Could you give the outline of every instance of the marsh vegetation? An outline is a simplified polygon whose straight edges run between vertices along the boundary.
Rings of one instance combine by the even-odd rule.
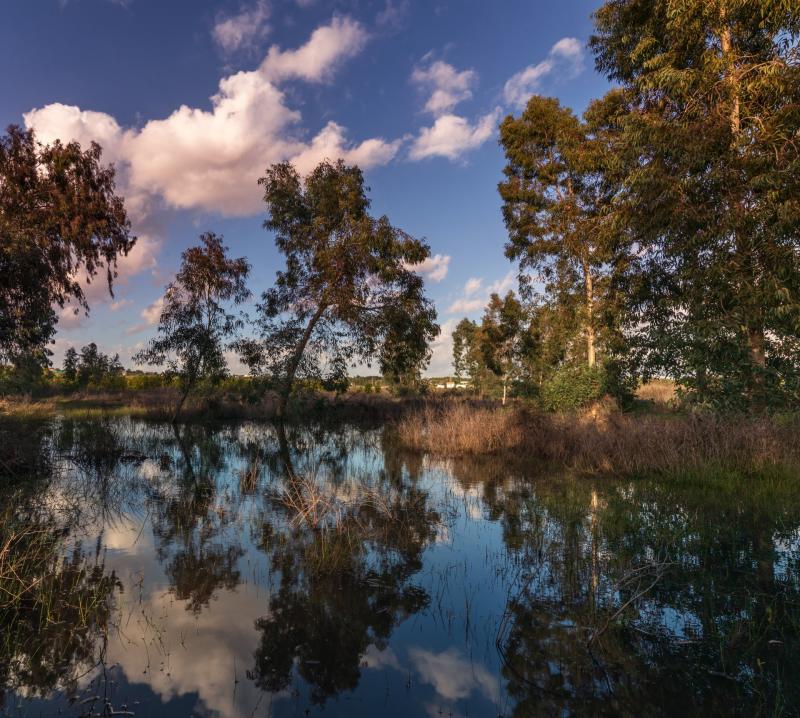
[[[362,428],[350,424],[276,426],[257,422],[182,426],[111,415],[101,419],[36,419],[27,427],[28,451],[40,460],[2,493],[3,713],[105,715],[114,710],[147,716],[190,712],[352,715],[409,715],[431,710],[476,717],[591,712],[610,715],[791,714],[797,706],[800,638],[800,502],[796,474],[780,467],[771,453],[751,462],[757,439],[741,449],[742,463],[663,466],[657,476],[639,466],[636,474],[571,472],[522,452],[450,456],[406,449],[393,428]],[[719,436],[734,445],[744,437],[720,426]]]

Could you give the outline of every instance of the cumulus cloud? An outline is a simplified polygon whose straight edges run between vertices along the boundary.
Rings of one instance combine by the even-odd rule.
[[[472,124],[466,118],[450,114],[439,116],[432,127],[423,128],[413,142],[409,152],[410,159],[417,160],[439,156],[455,161],[465,153],[479,147],[494,135],[502,110],[498,107]]]
[[[428,280],[435,283],[441,282],[447,275],[451,258],[449,255],[436,254],[420,263],[413,265],[407,265],[409,269],[413,270],[424,277]]]
[[[345,129],[331,120],[311,141],[307,147],[290,159],[299,172],[303,174],[310,172],[321,160],[328,158],[342,158],[346,163],[355,164],[364,168],[388,163],[397,154],[402,140],[388,141],[378,138],[368,139],[356,145],[348,144],[345,135]]]
[[[259,0],[254,5],[247,7],[242,7],[239,13],[231,16],[220,16],[212,29],[212,37],[223,52],[230,54],[241,50],[254,49],[260,40],[268,34],[269,28],[267,21],[271,10],[266,0]]]
[[[504,295],[515,287],[518,279],[512,269],[505,276],[485,286],[482,278],[469,278],[463,287],[463,295],[452,303],[447,310],[447,314],[471,314],[482,310],[488,303],[491,294]]]
[[[504,84],[504,99],[510,104],[520,107],[524,105],[528,99],[537,89],[544,78],[555,73],[568,77],[573,77],[580,73],[583,68],[583,47],[577,39],[572,37],[565,37],[556,42],[551,48],[546,58],[538,63],[527,67],[514,75]]]
[[[261,73],[268,79],[274,82],[296,78],[311,82],[324,82],[329,80],[341,62],[359,53],[368,39],[368,35],[361,24],[348,17],[334,17],[329,25],[318,27],[303,46],[294,50],[282,50],[277,46],[272,46],[261,66]]]
[[[472,70],[457,71],[452,65],[442,61],[435,61],[425,67],[418,67],[413,70],[411,77],[412,82],[430,94],[424,107],[425,111],[431,113],[434,117],[438,117],[449,112],[459,103],[472,98],[472,87],[477,79],[476,73]]]
[[[359,52],[368,37],[361,25],[348,17],[334,17],[330,23],[316,29],[305,44],[293,51],[272,47],[259,69],[243,71],[222,78],[209,110],[182,105],[165,119],[151,119],[138,130],[122,128],[113,116],[56,103],[25,113],[26,126],[34,128],[43,141],[76,139],[84,143],[96,138],[104,147],[104,159],[117,163],[121,190],[134,220],[147,216],[153,203],[161,201],[174,208],[206,210],[233,217],[253,214],[261,208],[261,195],[256,181],[270,163],[286,160],[294,161],[305,172],[323,158],[342,158],[366,168],[390,161],[397,152],[401,142],[372,138],[359,143],[348,142],[341,126],[331,121],[308,142],[302,136],[300,113],[289,107],[277,82],[292,79],[324,83],[341,62]]]

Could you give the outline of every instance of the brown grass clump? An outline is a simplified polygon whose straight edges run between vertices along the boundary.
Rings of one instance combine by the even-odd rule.
[[[636,398],[647,401],[650,401],[656,404],[669,405],[674,403],[677,397],[675,381],[665,379],[654,379],[638,387],[636,394]]]
[[[524,433],[518,413],[497,408],[477,407],[461,402],[448,405],[429,405],[416,412],[410,414],[398,422],[397,430],[401,443],[409,448],[448,455],[463,454],[489,454],[512,449],[524,442]]]
[[[447,456],[507,453],[511,457],[538,461],[586,473],[634,473],[667,470],[689,470],[712,464],[746,470],[777,466],[800,467],[800,420],[781,421],[767,417],[722,417],[710,415],[648,415],[615,413],[547,414],[518,409],[510,410],[471,407],[465,404],[458,404],[448,408],[424,409],[403,419],[395,426],[400,443],[409,448]]]

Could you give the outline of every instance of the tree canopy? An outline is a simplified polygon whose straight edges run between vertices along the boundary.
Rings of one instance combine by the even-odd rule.
[[[122,200],[115,192],[115,168],[100,165],[101,147],[95,143],[85,150],[76,142],[40,145],[32,132],[12,125],[0,139],[0,362],[41,368],[49,363],[48,345],[55,332],[57,317],[54,306],[63,307],[72,301],[77,311],[89,309],[82,282],[90,281],[102,272],[111,293],[118,257],[128,254],[135,242]]]
[[[800,251],[800,153],[797,146],[800,129],[800,5],[779,1],[709,0],[610,0],[595,15],[596,33],[591,42],[599,70],[620,85],[625,108],[619,149],[627,169],[622,181],[624,191],[617,206],[619,223],[626,228],[632,260],[621,274],[629,297],[624,319],[644,373],[665,373],[677,378],[698,400],[732,408],[797,401],[800,384]]]
[[[545,293],[563,308],[571,308],[585,338],[584,358],[590,367],[596,363],[599,313],[608,290],[606,276],[613,249],[614,230],[610,218],[614,185],[605,179],[608,145],[604,126],[581,120],[555,99],[533,95],[520,117],[507,116],[500,128],[500,141],[506,156],[505,179],[498,187],[503,203],[503,217],[509,233],[506,256],[519,262],[521,273],[533,272],[532,281],[544,283]],[[586,116],[593,121],[606,119],[596,111]]]
[[[175,420],[187,396],[202,381],[215,383],[227,375],[228,370],[224,350],[233,340],[234,334],[243,324],[243,320],[228,309],[229,304],[238,305],[249,299],[250,293],[245,284],[251,267],[245,258],[229,259],[222,237],[210,232],[200,235],[200,244],[183,252],[181,266],[174,280],[166,287],[157,335],[148,346],[134,357],[135,362],[167,367],[168,372],[177,378],[181,391],[181,398],[175,412]]]
[[[321,162],[304,180],[290,163],[274,164],[260,181],[269,213],[264,227],[276,233],[276,245],[285,258],[285,267],[277,272],[275,285],[263,294],[257,313],[261,340],[241,343],[243,359],[257,372],[267,371],[278,381],[283,414],[296,377],[317,378],[330,387],[345,386],[348,367],[358,361],[369,363],[376,359],[383,374],[401,375],[419,370],[429,359],[429,343],[438,333],[435,310],[424,294],[422,278],[411,268],[431,255],[427,244],[391,224],[386,216],[375,218],[369,214],[369,201],[361,169],[341,162]]]

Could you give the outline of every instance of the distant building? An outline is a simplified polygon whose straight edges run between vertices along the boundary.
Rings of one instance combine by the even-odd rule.
[[[467,384],[462,381],[457,382],[452,380],[448,380],[435,384],[435,389],[440,390],[465,389],[468,388]]]

